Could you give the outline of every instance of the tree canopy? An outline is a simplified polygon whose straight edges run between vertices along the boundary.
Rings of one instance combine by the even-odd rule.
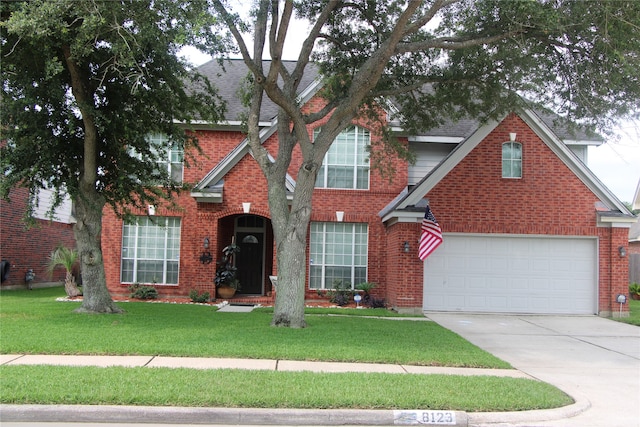
[[[80,256],[84,288],[83,311],[118,312],[107,293],[100,248],[102,210],[106,203],[122,215],[137,206],[145,206],[167,198],[179,187],[171,180],[168,168],[158,168],[158,162],[165,160],[171,146],[186,147],[195,146],[196,140],[184,128],[194,119],[216,121],[223,112],[212,88],[176,55],[180,47],[198,35],[198,29],[209,17],[204,1],[145,0],[141,1],[111,1],[35,0],[20,2],[2,2],[0,31],[2,54],[0,73],[2,78],[1,138],[5,143],[0,154],[3,176],[0,186],[0,195],[6,198],[13,186],[29,187],[33,202],[39,188],[55,189],[60,203],[64,194],[70,194],[74,204],[76,222],[74,230]],[[155,132],[167,135],[168,143],[154,146],[147,137]],[[214,50],[223,45],[223,40],[209,37],[208,46]],[[196,91],[185,86],[188,81]]]
[[[269,200],[278,254],[278,290],[273,325],[302,327],[306,264],[304,257],[307,231],[311,213],[311,198],[318,169],[335,137],[359,115],[365,114],[385,99],[393,101],[392,115],[408,133],[425,130],[449,121],[467,117],[482,120],[496,117],[530,103],[547,108],[576,123],[606,132],[622,116],[637,114],[640,95],[639,67],[640,55],[640,2],[617,0],[417,0],[405,1],[341,0],[257,1],[252,10],[251,22],[242,22],[228,1],[212,0],[214,9],[235,39],[240,53],[251,74],[253,83],[248,109],[248,133],[252,152],[269,183]],[[319,67],[324,77],[322,93],[327,105],[319,111],[305,112],[297,98],[301,78],[312,61]],[[267,97],[280,107],[278,118],[278,154],[274,162],[260,143],[258,119],[263,97]],[[295,192],[290,207],[286,200],[285,175],[295,146],[301,149],[304,162],[298,171]],[[285,40],[293,37],[304,40],[293,72],[283,66],[282,56]],[[310,23],[305,34],[290,30],[294,14]],[[312,141],[305,127],[323,125]],[[251,28],[251,43],[246,43],[242,33]]]

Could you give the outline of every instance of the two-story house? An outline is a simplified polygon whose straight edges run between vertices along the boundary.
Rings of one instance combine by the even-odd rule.
[[[511,112],[500,120],[482,124],[465,120],[415,135],[407,135],[397,127],[397,137],[418,155],[414,166],[394,158],[395,175],[389,181],[369,164],[367,148],[380,140],[380,132],[364,118],[354,121],[336,140],[324,160],[313,197],[312,218],[308,234],[307,296],[312,299],[321,290],[330,289],[336,279],[355,285],[367,281],[376,283],[375,296],[385,299],[389,307],[405,312],[444,311],[586,314],[608,315],[617,311],[616,295],[626,293],[628,262],[621,249],[627,247],[628,228],[634,219],[629,211],[586,167],[587,146],[603,142],[555,126],[552,120],[528,110]],[[273,284],[269,277],[277,275],[266,180],[252,157],[241,127],[242,106],[239,91],[246,70],[241,61],[226,61],[224,72],[215,60],[200,67],[198,71],[209,76],[227,102],[226,123],[214,124],[200,123],[196,130],[203,155],[189,167],[183,167],[179,150],[169,151],[165,165],[179,179],[194,186],[175,200],[181,209],[150,206],[135,223],[124,223],[108,210],[103,218],[103,250],[109,290],[114,295],[128,293],[127,286],[133,283],[153,284],[161,295],[184,296],[192,289],[214,292],[215,263],[233,238],[242,248],[235,261],[242,287],[236,298],[264,303],[273,301]],[[418,257],[418,241],[426,205],[430,206],[443,232],[444,242],[423,262]],[[276,107],[266,102],[261,119],[263,145],[275,156],[277,145]],[[317,93],[322,84],[311,75],[301,85],[300,101],[309,109],[318,108],[323,102]],[[287,181],[288,190],[294,191],[300,158],[294,157]],[[310,136],[323,123],[308,127]]]

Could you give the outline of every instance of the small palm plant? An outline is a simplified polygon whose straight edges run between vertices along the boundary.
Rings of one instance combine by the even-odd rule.
[[[65,291],[68,296],[72,298],[82,294],[78,287],[74,276],[72,270],[78,259],[78,253],[76,249],[72,249],[62,246],[58,246],[49,256],[48,270],[51,275],[56,267],[60,266],[64,267],[66,271],[65,284]]]

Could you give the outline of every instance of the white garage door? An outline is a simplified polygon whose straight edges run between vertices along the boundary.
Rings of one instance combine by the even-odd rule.
[[[595,314],[597,310],[596,300],[597,294],[597,240],[592,238],[561,238],[518,236],[457,235],[445,234],[443,243],[425,260],[423,308],[427,311],[450,311],[553,314]]]

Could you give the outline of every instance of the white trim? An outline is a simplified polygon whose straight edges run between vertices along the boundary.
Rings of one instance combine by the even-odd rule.
[[[456,137],[434,136],[410,136],[407,138],[409,142],[425,142],[453,144],[457,144],[464,141],[464,137]]]
[[[595,140],[577,140],[566,139],[562,140],[562,142],[567,145],[591,146],[598,146],[602,145],[605,141]]]

